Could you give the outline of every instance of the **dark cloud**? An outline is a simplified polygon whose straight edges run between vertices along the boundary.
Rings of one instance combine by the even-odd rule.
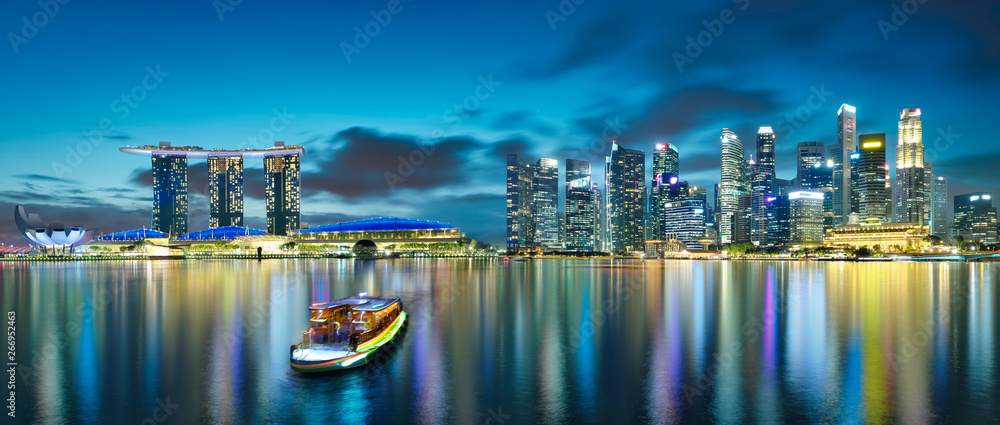
[[[11,176],[12,177],[31,181],[42,182],[66,182],[67,180],[62,179],[45,175],[35,174],[20,174]]]
[[[622,47],[628,45],[635,28],[635,17],[623,10],[611,12],[589,22],[583,27],[565,48],[561,49],[553,60],[540,66],[531,66],[525,63],[521,67],[526,77],[533,78],[544,78],[551,77],[577,69],[584,66],[596,64],[606,64],[605,60],[622,52]]]
[[[445,201],[449,203],[474,204],[479,204],[483,203],[490,204],[503,204],[506,200],[506,194],[502,193],[475,193],[473,194],[445,197]]]
[[[487,152],[490,157],[500,161],[501,164],[506,164],[506,155],[511,154],[525,155],[532,151],[533,143],[529,140],[521,136],[516,136],[492,144],[487,147]]]
[[[681,176],[691,173],[697,173],[705,171],[719,170],[721,166],[721,158],[719,153],[696,153],[694,154],[689,154],[684,156],[682,161],[679,162]]]
[[[937,160],[933,165],[934,174],[940,176],[949,176],[949,195],[952,196],[975,191],[989,191],[1000,193],[997,189],[1000,188],[1000,173],[995,172],[1000,159],[1000,150],[985,152]]]
[[[467,137],[446,137],[428,145],[422,140],[413,136],[400,134],[385,134],[370,128],[353,127],[340,132],[327,141],[329,145],[337,147],[330,157],[314,159],[320,171],[304,172],[302,176],[302,187],[321,192],[326,192],[350,199],[386,196],[395,190],[406,189],[430,189],[468,182],[469,176],[463,173],[469,154],[484,146],[480,141]]]

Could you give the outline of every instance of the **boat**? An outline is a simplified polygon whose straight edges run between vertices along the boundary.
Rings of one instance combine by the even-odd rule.
[[[370,297],[364,292],[357,296],[321,303],[313,303],[309,308],[311,313],[310,326],[303,334],[301,343],[292,345],[290,349],[290,362],[292,369],[301,372],[320,372],[358,367],[369,362],[380,347],[392,342],[406,322],[407,315],[399,298],[389,297]]]

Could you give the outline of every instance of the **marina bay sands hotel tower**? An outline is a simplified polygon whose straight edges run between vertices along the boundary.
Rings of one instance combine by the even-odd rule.
[[[172,239],[188,233],[188,159],[206,159],[208,163],[208,175],[210,206],[210,227],[243,226],[244,202],[244,158],[263,158],[265,173],[265,194],[267,213],[267,233],[273,235],[286,235],[300,229],[300,160],[304,152],[304,147],[293,145],[285,146],[283,142],[275,142],[274,146],[265,149],[209,150],[194,146],[174,147],[168,142],[160,142],[158,146],[125,147],[118,150],[129,154],[152,157],[153,192],[152,229],[167,233]]]

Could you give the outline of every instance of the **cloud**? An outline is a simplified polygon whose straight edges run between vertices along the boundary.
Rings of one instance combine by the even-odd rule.
[[[525,111],[513,111],[503,113],[498,115],[491,124],[490,128],[497,131],[530,131],[543,136],[555,136],[559,131],[553,126],[541,120],[531,112]]]
[[[39,182],[59,182],[61,183],[69,181],[63,179],[49,176],[45,175],[35,174],[21,174],[17,175],[12,175],[11,177],[27,180]]]
[[[469,137],[445,137],[429,145],[415,136],[399,134],[384,134],[372,128],[353,127],[339,132],[326,142],[337,147],[328,158],[316,158],[319,171],[303,172],[302,183],[304,188],[338,195],[349,200],[387,196],[395,190],[421,190],[438,188],[467,182],[470,177],[463,172],[470,154],[484,146],[481,142]]]

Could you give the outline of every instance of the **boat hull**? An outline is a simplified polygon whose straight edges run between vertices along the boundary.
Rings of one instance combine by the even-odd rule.
[[[343,353],[344,355],[326,359],[308,359],[308,354],[304,356],[301,347],[292,351],[290,362],[292,369],[301,372],[312,373],[355,368],[366,364],[372,359],[379,348],[386,344],[393,342],[406,322],[408,314],[403,310],[391,326],[376,338],[360,345],[357,352]],[[300,354],[301,359],[296,359],[296,353]]]

